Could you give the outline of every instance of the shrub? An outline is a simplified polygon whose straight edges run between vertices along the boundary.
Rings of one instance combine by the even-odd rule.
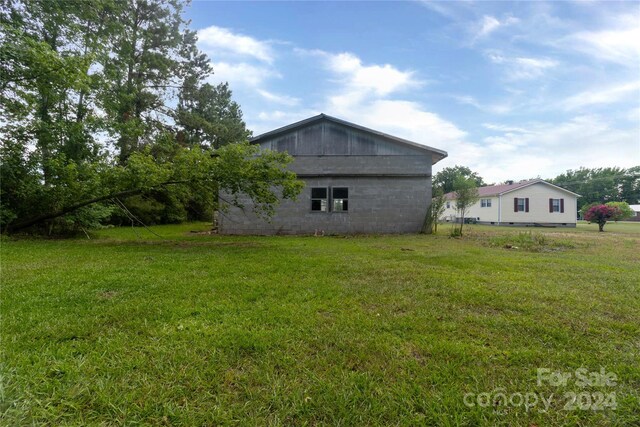
[[[456,238],[462,236],[462,234],[461,229],[454,225],[451,229],[450,233],[450,237]]]
[[[590,207],[585,213],[583,218],[591,223],[597,223],[599,226],[599,231],[602,232],[604,231],[604,227],[607,221],[611,219],[615,218],[621,215],[620,209],[616,206],[610,206],[603,204]]]
[[[634,216],[634,212],[631,208],[627,202],[609,202],[605,204],[610,207],[618,208],[619,212],[614,215],[611,219],[614,221],[620,221]]]

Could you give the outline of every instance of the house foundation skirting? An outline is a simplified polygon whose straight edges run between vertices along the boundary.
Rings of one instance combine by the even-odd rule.
[[[490,225],[503,226],[510,227],[508,226],[515,227],[560,227],[575,228],[577,223],[543,223],[521,222],[500,222],[478,221],[477,224]]]

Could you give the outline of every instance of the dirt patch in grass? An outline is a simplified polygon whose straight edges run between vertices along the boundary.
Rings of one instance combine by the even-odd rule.
[[[106,300],[110,300],[116,297],[119,293],[117,291],[113,291],[109,290],[111,291],[103,291],[98,293],[98,298],[101,299]]]
[[[587,243],[579,242],[565,238],[559,238],[551,237],[547,234],[538,233],[530,232],[520,232],[516,234],[496,235],[488,235],[482,237],[483,243],[492,247],[499,247],[510,250],[522,250],[532,252],[548,252],[561,251],[573,249],[580,247],[584,247]]]
[[[217,230],[212,230],[214,229],[210,230],[200,231],[192,230],[187,233],[184,234],[186,235],[192,236],[195,235],[216,235],[218,234]]]

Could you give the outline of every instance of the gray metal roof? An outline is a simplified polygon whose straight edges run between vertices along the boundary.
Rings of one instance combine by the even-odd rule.
[[[268,132],[259,135],[250,139],[250,142],[257,143],[264,139],[273,137],[286,132],[298,129],[323,120],[329,121],[362,131],[383,138],[392,142],[403,144],[429,152],[433,154],[432,164],[433,164],[447,157],[448,153],[445,151],[412,141],[401,138],[368,128],[343,120],[322,113],[320,114]]]

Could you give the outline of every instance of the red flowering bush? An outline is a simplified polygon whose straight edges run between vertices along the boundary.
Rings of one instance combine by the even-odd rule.
[[[607,221],[622,214],[620,210],[617,206],[610,206],[603,204],[591,206],[584,215],[584,219],[592,223],[597,223],[599,226],[599,231],[602,232],[604,231],[604,226]]]

